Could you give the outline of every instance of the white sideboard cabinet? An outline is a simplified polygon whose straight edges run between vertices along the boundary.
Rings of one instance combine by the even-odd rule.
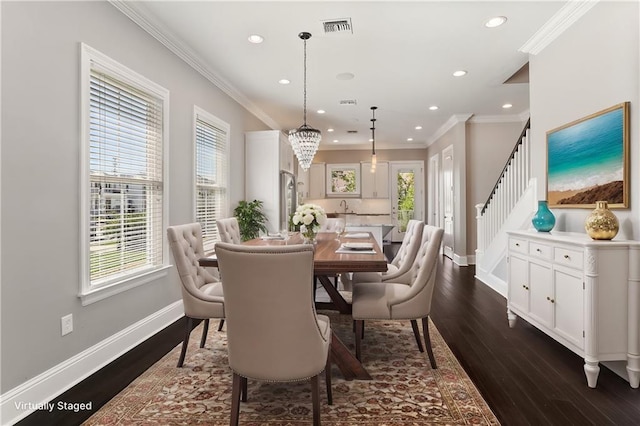
[[[510,327],[514,327],[519,316],[585,359],[584,369],[589,387],[596,388],[600,361],[627,361],[627,373],[631,387],[638,388],[640,379],[640,241],[594,241],[585,234],[560,232],[508,231],[508,305],[507,314]]]

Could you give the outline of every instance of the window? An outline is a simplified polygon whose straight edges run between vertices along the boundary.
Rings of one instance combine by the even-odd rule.
[[[91,48],[82,44],[82,139],[81,254],[82,264],[81,295],[84,305],[152,280],[166,273],[166,253],[164,231],[166,223],[164,156],[166,151],[167,120],[169,95],[167,91]]]
[[[205,251],[212,250],[218,238],[216,220],[228,216],[227,188],[228,176],[227,150],[229,134],[229,125],[195,106],[195,186],[196,194],[195,199],[196,221],[201,224],[203,235],[203,243]]]
[[[326,183],[328,196],[357,197],[360,193],[360,163],[354,163],[352,164],[331,164],[327,165],[327,181]]]

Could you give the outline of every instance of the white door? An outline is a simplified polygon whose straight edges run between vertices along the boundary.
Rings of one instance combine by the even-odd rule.
[[[392,232],[391,240],[395,242],[400,242],[404,237],[408,220],[413,219],[424,220],[424,199],[423,190],[424,176],[423,171],[424,165],[424,161],[409,162],[399,161],[397,162],[390,162],[390,178],[392,217],[393,223],[395,226]]]
[[[454,192],[453,169],[453,146],[449,146],[442,151],[442,180],[443,198],[443,226],[444,230],[443,241],[444,254],[449,258],[453,258],[454,248]]]
[[[428,172],[428,188],[427,192],[429,201],[428,204],[428,212],[427,223],[434,226],[442,227],[441,219],[440,182],[440,176],[441,172],[440,167],[440,158],[438,153],[430,158]]]

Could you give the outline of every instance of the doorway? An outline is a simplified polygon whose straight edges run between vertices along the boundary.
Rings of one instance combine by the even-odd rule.
[[[443,220],[443,226],[444,230],[443,241],[443,250],[446,257],[453,258],[454,248],[454,192],[453,169],[453,146],[449,146],[442,151],[442,182]]]
[[[441,218],[441,206],[442,206],[440,194],[441,194],[441,185],[440,178],[441,174],[440,165],[440,155],[436,154],[429,159],[428,178],[428,188],[427,192],[428,196],[428,200],[427,214],[428,212],[427,224],[439,227],[442,227]]]
[[[394,242],[401,242],[405,236],[407,222],[412,219],[424,220],[423,206],[424,206],[423,190],[424,182],[424,161],[399,161],[397,162],[390,162],[390,171],[392,218],[394,226],[390,239]]]

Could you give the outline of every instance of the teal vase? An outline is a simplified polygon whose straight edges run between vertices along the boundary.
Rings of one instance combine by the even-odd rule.
[[[532,223],[535,229],[540,232],[548,232],[552,230],[555,224],[555,217],[548,207],[548,204],[546,200],[538,200],[538,209],[532,219]]]

